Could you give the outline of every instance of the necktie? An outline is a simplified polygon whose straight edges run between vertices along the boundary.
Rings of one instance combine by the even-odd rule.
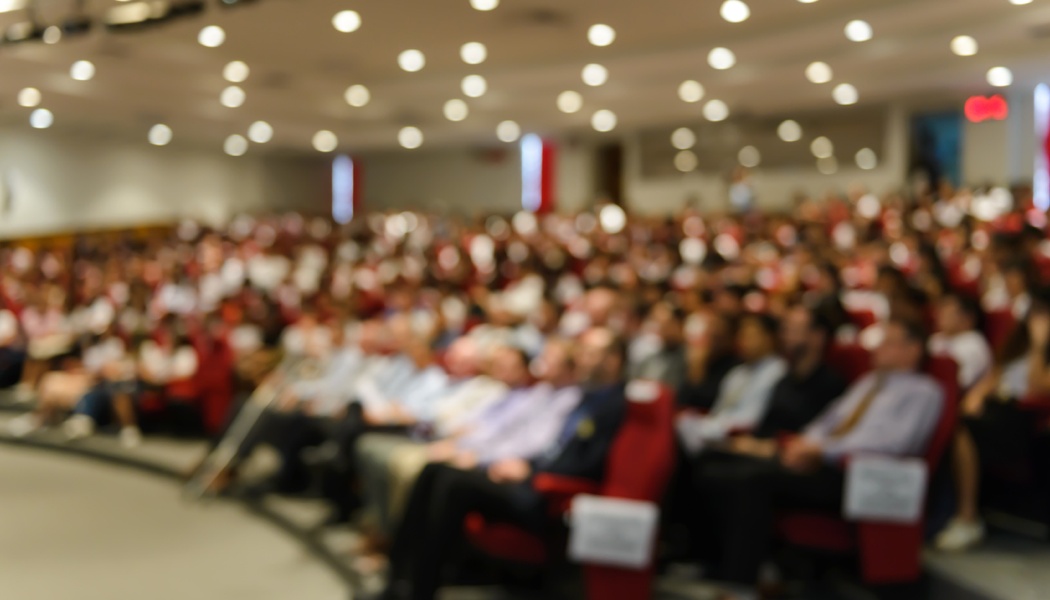
[[[853,431],[863,418],[875,399],[885,386],[886,378],[885,374],[879,374],[871,388],[860,402],[856,406],[850,414],[832,430],[831,437],[835,439],[844,437]]]

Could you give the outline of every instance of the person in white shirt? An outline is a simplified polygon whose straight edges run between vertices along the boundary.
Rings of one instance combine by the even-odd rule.
[[[957,363],[960,389],[967,390],[973,387],[990,369],[993,361],[992,352],[987,339],[979,331],[978,322],[980,309],[976,302],[956,294],[946,294],[937,308],[937,320],[938,332],[929,338],[928,349],[933,356],[949,356]]]

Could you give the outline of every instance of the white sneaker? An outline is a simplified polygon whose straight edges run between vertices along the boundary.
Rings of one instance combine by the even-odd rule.
[[[129,449],[137,447],[142,443],[142,435],[140,429],[134,426],[129,426],[121,429],[119,436],[120,443],[122,447]]]
[[[25,414],[11,420],[8,424],[8,432],[12,437],[19,438],[23,438],[41,428],[41,424],[38,418],[33,414]]]
[[[935,541],[935,547],[940,550],[950,552],[961,552],[977,546],[985,538],[985,525],[980,521],[967,522],[954,518],[945,529],[938,534]]]
[[[89,437],[94,433],[96,426],[94,421],[90,416],[79,414],[71,417],[62,424],[62,430],[68,441],[73,441]]]

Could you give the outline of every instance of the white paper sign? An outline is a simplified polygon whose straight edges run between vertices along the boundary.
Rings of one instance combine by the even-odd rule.
[[[922,512],[928,475],[926,464],[919,459],[903,459],[871,456],[854,458],[849,464],[846,483],[846,496],[844,504],[844,515],[849,520],[858,520],[912,524],[918,521]]]
[[[573,501],[570,516],[571,529],[568,552],[570,559],[580,562],[638,569],[643,569],[650,564],[659,517],[659,507],[654,503],[581,495],[577,495]]]

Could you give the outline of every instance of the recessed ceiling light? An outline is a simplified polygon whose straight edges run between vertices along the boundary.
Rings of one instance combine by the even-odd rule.
[[[170,143],[173,137],[173,133],[170,127],[164,124],[154,124],[148,132],[148,140],[150,144],[157,146],[164,146]]]
[[[327,153],[334,151],[338,146],[338,138],[334,132],[327,130],[320,130],[313,135],[312,144],[315,149],[320,152]]]
[[[203,28],[199,33],[198,38],[198,42],[205,47],[214,48],[221,46],[225,42],[226,36],[225,31],[220,26],[211,25]]]
[[[10,12],[24,9],[27,3],[26,0],[0,0],[0,13]]]
[[[238,134],[233,134],[226,138],[224,145],[224,150],[226,154],[236,157],[243,156],[247,151],[249,145],[247,139]]]
[[[483,63],[487,58],[487,47],[483,44],[479,42],[470,42],[462,45],[460,52],[461,59],[468,64],[475,65]]]
[[[356,11],[350,10],[344,10],[335,14],[332,20],[332,24],[337,31],[345,33],[350,33],[358,30],[362,23],[361,17]]]
[[[778,127],[777,133],[781,140],[787,142],[795,142],[800,140],[802,136],[802,128],[798,122],[789,119],[782,122]]]
[[[838,161],[832,156],[819,158],[817,161],[817,167],[819,172],[825,175],[834,175],[838,170]]]
[[[836,86],[833,91],[833,98],[835,102],[841,105],[852,105],[857,103],[859,99],[859,95],[856,87],[848,83],[843,83]]]
[[[807,4],[816,2],[819,0],[797,0],[801,3]]]
[[[733,67],[736,63],[736,58],[734,53],[729,49],[721,47],[716,47],[709,52],[708,57],[708,62],[711,67],[718,70],[725,70]]]
[[[414,49],[411,49],[401,52],[398,58],[399,67],[408,72],[417,72],[423,69],[426,63],[425,56],[421,51]]]
[[[42,36],[42,40],[47,44],[56,44],[60,42],[62,38],[62,29],[57,26],[53,25],[46,28]]]
[[[557,107],[561,112],[570,114],[575,113],[581,110],[583,105],[583,97],[577,92],[569,90],[561,93],[557,99]]]
[[[463,121],[465,119],[469,116],[469,107],[462,99],[451,99],[445,103],[443,110],[445,117],[449,120],[455,122]]]
[[[761,161],[761,155],[759,150],[755,146],[748,145],[741,149],[738,154],[738,160],[741,165],[748,168],[754,168],[760,165]]]
[[[223,75],[226,80],[232,83],[240,83],[246,81],[250,74],[250,70],[247,64],[242,61],[236,60],[228,63],[224,68]]]
[[[461,81],[461,89],[466,96],[473,98],[477,98],[483,96],[487,91],[487,81],[482,75],[468,75]]]
[[[409,126],[401,129],[398,134],[398,140],[400,145],[407,149],[417,149],[423,144],[424,138],[423,133],[417,127]]]
[[[232,85],[225,88],[220,95],[220,103],[224,106],[230,108],[236,108],[242,106],[246,99],[246,94],[242,88]]]
[[[834,147],[830,139],[824,136],[820,136],[811,142],[810,148],[813,155],[818,158],[825,158],[833,156],[834,152]]]
[[[500,2],[499,0],[470,0],[470,3],[473,8],[480,11],[489,11],[493,10],[499,6]]]
[[[18,95],[18,103],[20,106],[30,108],[39,106],[39,105],[42,100],[42,93],[36,88],[28,87],[21,90]]]
[[[725,102],[717,99],[714,99],[707,102],[702,109],[703,116],[708,120],[714,122],[718,122],[723,121],[729,117],[729,109]]]
[[[693,80],[686,80],[679,85],[678,92],[679,98],[683,101],[689,103],[695,103],[700,101],[705,95],[705,90],[702,84]]]
[[[42,108],[37,108],[30,115],[30,126],[37,129],[44,129],[48,128],[53,124],[54,120],[53,114],[48,109]]]
[[[978,51],[978,44],[974,37],[966,35],[961,35],[954,38],[953,39],[950,46],[953,53],[959,56],[967,57],[976,55]]]
[[[863,148],[856,153],[855,159],[858,167],[863,170],[872,170],[876,168],[878,164],[877,156],[873,150],[869,148]]]
[[[618,121],[616,114],[609,110],[602,109],[596,112],[592,116],[591,123],[593,128],[597,131],[602,132],[609,132],[616,128]]]
[[[721,6],[720,13],[723,19],[731,23],[740,23],[746,20],[750,17],[750,9],[748,5],[741,0],[725,0]]]
[[[370,101],[371,97],[369,89],[363,85],[357,84],[349,87],[344,94],[345,101],[351,106],[359,108],[367,105]]]
[[[861,20],[853,20],[848,23],[845,28],[845,35],[850,41],[857,42],[863,42],[872,39],[873,35],[873,31],[871,26],[868,22]]]
[[[696,135],[691,129],[683,127],[676,130],[672,133],[671,142],[673,147],[680,150],[686,150],[695,146],[696,142]]]
[[[501,141],[507,143],[512,143],[518,140],[521,136],[521,128],[514,120],[507,120],[500,123],[497,127],[497,138]]]
[[[1010,0],[1010,3],[1014,5],[1025,5],[1029,4],[1033,1],[1031,0]]]
[[[830,66],[826,62],[816,61],[807,66],[805,73],[806,78],[811,82],[817,84],[821,84],[829,82],[833,79],[833,72]]]
[[[89,61],[81,60],[76,62],[71,66],[70,75],[74,80],[81,81],[86,81],[90,80],[94,77],[96,70],[94,64]]]
[[[611,45],[616,40],[616,32],[611,26],[603,24],[595,24],[590,27],[588,33],[588,40],[593,46],[603,47]]]
[[[1013,82],[1013,75],[1011,70],[1006,67],[998,66],[990,69],[987,73],[987,80],[990,85],[997,87],[1009,87]]]
[[[698,158],[694,152],[688,150],[684,150],[677,153],[674,160],[675,168],[684,173],[694,171],[698,166],[699,162]]]
[[[608,80],[608,71],[603,65],[591,63],[585,66],[582,72],[582,79],[585,84],[589,86],[596,87],[605,84]]]
[[[263,144],[270,142],[272,140],[274,133],[273,127],[267,121],[256,121],[249,126],[248,131],[248,139],[254,143]]]

